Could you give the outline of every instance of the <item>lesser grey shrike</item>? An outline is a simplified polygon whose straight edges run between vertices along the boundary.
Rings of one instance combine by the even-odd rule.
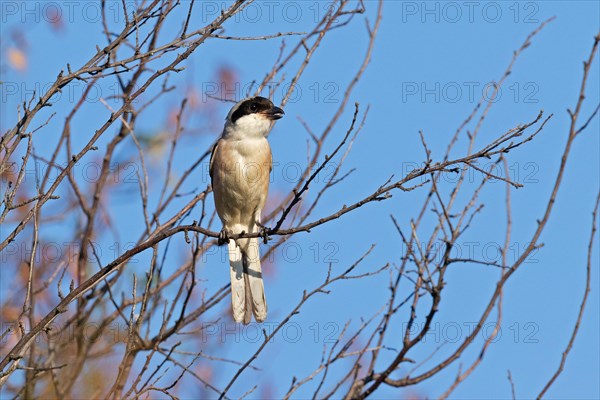
[[[272,162],[272,156],[269,144],[266,138],[275,120],[280,119],[284,114],[283,110],[264,97],[251,97],[243,100],[234,105],[228,114],[222,134],[213,149],[210,162],[210,173],[216,210],[223,224],[220,240],[223,244],[227,240],[229,255],[233,317],[236,322],[250,323],[253,314],[256,321],[263,322],[268,315],[261,269],[258,238],[228,239],[229,235],[260,232],[264,227],[261,223],[261,214],[267,198]]]

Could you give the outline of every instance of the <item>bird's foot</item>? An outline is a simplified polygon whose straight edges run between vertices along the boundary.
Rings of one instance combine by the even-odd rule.
[[[221,246],[229,242],[228,233],[224,226],[223,228],[220,232],[217,241],[218,246]]]
[[[260,228],[259,235],[263,240],[263,244],[267,244],[269,239],[268,233],[272,230],[261,223],[257,221],[256,220],[256,225]]]

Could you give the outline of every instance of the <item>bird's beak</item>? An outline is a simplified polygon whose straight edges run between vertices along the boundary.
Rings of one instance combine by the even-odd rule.
[[[272,120],[277,120],[283,117],[285,113],[284,112],[281,108],[274,106],[274,107],[264,113],[267,117],[268,118]]]

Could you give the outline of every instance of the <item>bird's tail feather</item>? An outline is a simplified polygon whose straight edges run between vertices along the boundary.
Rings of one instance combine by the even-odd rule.
[[[250,239],[238,239],[237,245],[234,240],[230,240],[228,245],[230,264],[232,303],[233,317],[236,322],[250,323],[253,314],[257,322],[263,322],[266,318],[267,312],[267,308],[261,269],[258,238]]]
[[[253,238],[248,240],[248,245],[244,254],[244,272],[247,277],[247,281],[246,290],[250,292],[250,296],[246,296],[251,298],[251,307],[246,306],[247,314],[251,309],[257,322],[261,322],[265,320],[267,315],[267,308],[261,269],[261,264],[259,250],[259,242],[258,238]],[[250,318],[249,314],[246,318]]]
[[[234,240],[229,240],[228,247],[230,266],[231,289],[232,299],[232,307],[233,317],[236,322],[241,322],[244,320],[246,299],[245,301],[245,289],[246,283],[243,264],[243,258],[241,250],[237,245]]]

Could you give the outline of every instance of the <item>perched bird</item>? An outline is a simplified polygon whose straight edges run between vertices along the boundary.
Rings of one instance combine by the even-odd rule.
[[[261,213],[267,199],[272,159],[270,147],[266,138],[275,120],[282,118],[284,111],[265,97],[251,97],[243,100],[234,105],[228,114],[222,134],[213,149],[210,162],[210,173],[216,209],[223,224],[220,240],[221,244],[227,241],[229,254],[233,317],[236,322],[250,323],[253,314],[256,321],[261,322],[265,320],[267,313],[267,308],[261,269],[258,238],[227,239],[230,235],[259,232],[265,228],[261,223]]]

